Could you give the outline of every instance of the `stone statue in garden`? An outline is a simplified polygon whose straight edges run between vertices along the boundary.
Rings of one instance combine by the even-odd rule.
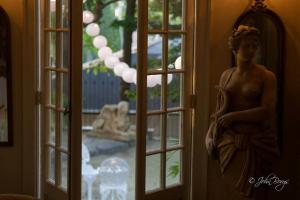
[[[232,196],[228,199],[240,200],[265,199],[265,189],[263,186],[259,187],[255,187],[249,180],[253,178],[257,180],[261,177],[267,177],[272,171],[272,165],[278,157],[279,153],[274,123],[276,99],[276,76],[264,66],[254,63],[254,60],[259,43],[259,30],[253,27],[245,26],[241,25],[237,30],[234,30],[232,35],[228,41],[236,57],[237,62],[237,66],[226,70],[221,76],[218,88],[216,112],[212,116],[212,120],[206,138],[206,147],[210,156],[217,160],[221,168],[222,178],[233,192],[227,192]]]
[[[100,136],[102,135],[111,136],[112,139],[116,138],[117,140],[119,135],[120,136],[119,138],[128,139],[132,139],[135,135],[135,126],[130,124],[130,120],[128,115],[129,109],[129,103],[125,101],[120,101],[116,106],[115,104],[109,105],[104,105],[96,119],[93,123],[93,132]]]

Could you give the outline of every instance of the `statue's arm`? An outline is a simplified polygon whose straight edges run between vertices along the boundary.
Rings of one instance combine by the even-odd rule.
[[[224,71],[223,72],[221,75],[219,82],[219,86],[224,86],[226,81],[227,80],[230,73],[233,69],[234,68],[230,68]]]
[[[267,70],[265,77],[262,96],[261,105],[258,107],[246,110],[228,113],[228,115],[230,115],[232,119],[232,121],[240,121],[257,122],[271,119],[274,115],[275,114],[276,96],[276,79],[275,75],[271,72]]]
[[[215,119],[211,116],[210,119],[210,125],[206,134],[205,143],[206,143],[206,147],[210,155],[212,152],[213,147],[214,145],[214,141],[215,143],[213,136],[213,128],[214,124],[213,124]],[[226,70],[221,74],[221,76],[219,82],[219,86],[223,86],[225,82],[226,78],[227,80],[229,70],[232,70],[230,69]],[[218,111],[220,106],[218,101],[217,99],[216,106],[216,111]]]

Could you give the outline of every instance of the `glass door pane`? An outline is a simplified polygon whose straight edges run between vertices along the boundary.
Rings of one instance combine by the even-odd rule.
[[[191,117],[192,111],[190,103],[190,98],[192,94],[192,57],[193,47],[190,42],[192,39],[193,29],[187,29],[187,19],[193,15],[186,16],[185,11],[188,4],[192,4],[192,1],[186,0],[164,0],[162,1],[150,0],[145,1],[139,0],[139,39],[140,43],[138,51],[138,95],[138,101],[140,98],[140,105],[138,108],[138,132],[144,133],[137,139],[140,143],[138,151],[145,152],[137,155],[138,162],[137,166],[145,169],[145,171],[138,171],[138,174],[145,177],[136,179],[144,183],[137,189],[144,190],[144,193],[136,191],[140,199],[157,199],[161,198],[168,199],[187,199],[188,195],[185,191],[188,191],[189,185],[190,148],[191,130]],[[147,128],[153,128],[155,132],[155,137],[150,141],[146,134],[148,133]],[[189,49],[189,54],[184,50]],[[145,8],[149,12],[143,12]]]
[[[81,8],[82,1],[60,0],[43,0],[44,10],[44,21],[42,29],[42,35],[44,39],[40,45],[45,48],[42,50],[43,60],[42,67],[43,93],[44,98],[43,105],[43,113],[42,134],[45,139],[43,145],[44,153],[43,157],[44,163],[43,177],[42,186],[43,184],[45,198],[52,200],[57,199],[63,200],[71,198],[70,192],[75,184],[76,186],[76,181],[72,181],[72,185],[70,185],[71,181],[71,165],[76,158],[72,153],[72,160],[70,148],[73,145],[72,152],[76,152],[76,141],[70,137],[74,130],[71,123],[76,117],[80,116],[70,112],[71,108],[71,101],[76,108],[76,103],[80,105],[80,101],[72,101],[71,91],[71,83],[77,71],[82,69],[77,67],[81,65],[81,62],[76,64],[73,58],[76,53],[76,49],[80,49],[80,43],[74,44],[71,40],[71,32],[79,21],[81,26],[81,17],[75,20],[71,11],[71,3],[74,8]],[[74,19],[72,28],[70,25],[71,17]],[[76,34],[72,34],[73,38],[77,38]],[[75,196],[71,199],[78,199]],[[78,38],[82,38],[80,34]]]

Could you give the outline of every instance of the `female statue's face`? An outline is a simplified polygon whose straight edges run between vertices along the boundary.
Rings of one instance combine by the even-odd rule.
[[[238,59],[242,60],[243,61],[252,61],[254,58],[255,57],[258,46],[258,43],[256,38],[252,36],[249,36],[242,38],[240,42],[239,47],[237,51],[237,55]]]

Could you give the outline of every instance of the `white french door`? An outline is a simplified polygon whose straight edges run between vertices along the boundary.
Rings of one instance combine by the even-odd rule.
[[[137,80],[137,144],[136,199],[141,200],[145,199],[150,200],[156,200],[161,199],[168,200],[185,200],[189,199],[190,191],[190,175],[192,124],[193,97],[193,40],[194,0],[157,0],[154,8],[152,8],[149,0],[138,0],[138,49]],[[161,133],[160,138],[162,144],[154,149],[149,147],[146,138],[147,129],[149,128],[147,122],[154,118],[159,119]],[[151,76],[160,77],[161,82],[160,95],[160,106],[154,109],[150,109],[147,102],[150,101],[149,95],[151,91],[147,85]],[[162,41],[161,51],[157,52],[161,58],[157,60],[156,65],[152,65],[147,48],[154,38]],[[175,87],[176,95],[179,95],[179,100],[172,102],[172,92],[174,89],[170,88],[169,83],[171,80],[176,81]],[[171,129],[175,127],[178,131],[179,135],[175,143],[169,140],[169,134],[172,134]],[[172,45],[177,45],[177,51],[180,51],[181,59],[174,60],[171,56],[173,48]],[[153,12],[162,12],[161,17],[155,18],[154,21],[150,21]],[[171,125],[169,118],[176,115],[177,122]],[[171,12],[176,12],[177,20],[170,20],[173,15]],[[177,174],[176,179],[167,178],[174,173]],[[158,162],[157,168],[153,169],[153,161]],[[157,177],[154,183],[153,177]]]
[[[49,200],[80,199],[81,173],[81,76],[82,62],[81,60],[82,16],[77,14],[82,12],[82,1],[60,0],[44,0],[41,7],[43,20],[41,34],[43,38],[41,42],[42,52],[43,57],[42,64],[41,78],[43,83],[42,96],[42,114],[43,118],[41,131],[43,140],[42,153],[42,197]]]

